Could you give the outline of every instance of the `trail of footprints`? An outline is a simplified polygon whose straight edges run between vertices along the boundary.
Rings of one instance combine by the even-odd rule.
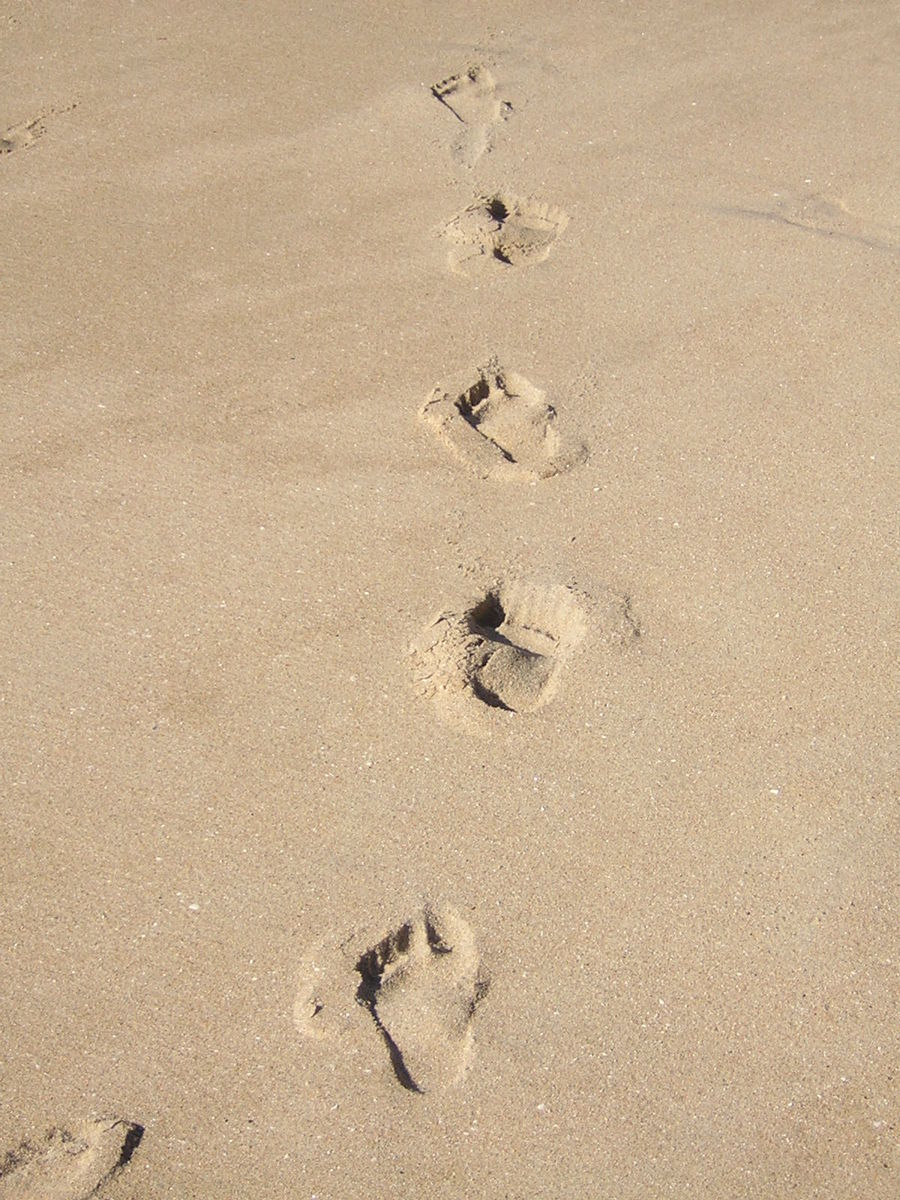
[[[316,1040],[379,1038],[396,1082],[412,1094],[440,1091],[464,1080],[474,1053],[476,1014],[490,984],[470,927],[452,907],[426,905],[378,937],[357,934],[312,947],[302,961],[294,1010],[295,1026],[304,1037]],[[451,718],[460,712],[480,721],[509,721],[537,714],[557,693],[567,665],[591,628],[611,643],[629,645],[639,633],[626,596],[586,596],[570,585],[497,579],[457,611],[439,611],[409,648],[415,689]],[[546,392],[493,357],[469,374],[436,386],[421,407],[419,415],[459,465],[486,482],[500,485],[537,484],[569,471],[587,459],[587,447],[563,422]],[[569,221],[562,209],[503,190],[480,195],[444,227],[450,271],[463,276],[535,266],[545,261]],[[460,126],[450,147],[454,162],[471,169],[489,147],[493,129],[509,115],[511,106],[500,97],[495,78],[485,66],[476,65],[431,87],[432,95],[453,114]]]
[[[476,1014],[490,984],[471,926],[449,905],[425,905],[377,936],[364,932],[312,947],[302,960],[294,1007],[294,1024],[302,1036],[321,1041],[378,1037],[396,1082],[413,1095],[439,1091],[462,1082],[473,1059]],[[641,635],[628,598],[610,592],[589,598],[570,586],[503,580],[493,582],[458,611],[439,611],[409,648],[417,692],[452,713],[460,709],[509,720],[538,713],[557,692],[566,665],[590,629],[610,644],[627,646]],[[556,407],[538,387],[492,358],[469,376],[434,388],[419,413],[459,464],[484,481],[503,485],[544,481],[570,470],[587,458],[587,446],[560,426]],[[94,1118],[68,1129],[52,1128],[41,1140],[24,1142],[0,1161],[0,1200],[89,1200],[124,1170],[142,1139],[143,1126],[120,1118]],[[545,261],[569,220],[561,208],[502,190],[482,193],[444,226],[450,271],[463,276],[534,266]],[[491,148],[494,134],[513,111],[488,67],[479,63],[432,86],[431,94],[459,124],[449,145],[453,162],[470,171]],[[899,228],[863,221],[839,201],[811,196],[781,199],[767,208],[719,208],[721,213],[772,221],[894,252],[900,249]],[[0,133],[0,156],[31,147],[43,134],[51,110]]]
[[[353,934],[335,943],[312,947],[302,962],[294,1009],[295,1026],[303,1036],[319,1040],[371,1034],[380,1040],[397,1083],[412,1094],[440,1091],[462,1081],[472,1061],[476,1011],[488,992],[489,981],[470,926],[450,905],[425,905],[377,937]],[[440,612],[412,645],[413,672],[419,693],[438,702],[463,702],[476,712],[492,710],[510,717],[537,713],[555,695],[564,665],[585,636],[590,601],[569,587],[498,580],[460,612]],[[542,481],[570,470],[588,456],[584,444],[560,427],[557,411],[542,390],[493,359],[459,382],[435,387],[419,413],[458,462],[483,480],[501,484]],[[0,1161],[0,1200],[89,1200],[126,1167],[144,1134],[141,1125],[114,1118],[88,1120],[71,1129],[52,1129],[41,1141],[24,1143]],[[561,209],[503,191],[480,196],[445,226],[451,270],[464,276],[484,268],[509,269],[543,263],[568,221]],[[476,65],[433,86],[432,94],[461,124],[450,146],[454,162],[471,169],[490,148],[494,130],[512,112],[488,67]],[[638,634],[625,598],[610,595],[603,600],[608,636],[623,643]],[[7,129],[0,138],[0,154],[32,146],[45,129],[43,116]]]
[[[474,1050],[474,1018],[490,984],[470,926],[452,907],[426,905],[375,939],[353,935],[335,944],[314,947],[303,960],[294,1009],[295,1026],[304,1037],[326,1039],[361,1033],[365,1023],[380,1040],[397,1083],[412,1094],[440,1091],[464,1079]],[[414,648],[420,691],[431,696],[456,693],[510,713],[533,713],[551,698],[566,657],[583,636],[583,617],[575,596],[567,588],[535,589],[498,583],[465,612],[438,616]],[[433,390],[421,414],[459,461],[484,479],[502,482],[543,480],[570,469],[587,455],[584,445],[559,430],[556,411],[541,390],[493,359],[457,388]],[[126,1168],[142,1137],[142,1126],[116,1118],[88,1120],[71,1129],[52,1128],[42,1140],[24,1142],[0,1161],[0,1200],[89,1200]],[[502,194],[480,198],[446,226],[452,269],[466,274],[478,262],[511,268],[544,261],[567,219],[559,209]],[[450,146],[454,161],[470,169],[490,147],[493,129],[508,116],[512,106],[499,96],[493,74],[484,66],[474,66],[432,87],[433,94],[462,125]],[[0,155],[32,146],[45,132],[44,115],[9,128],[0,137]]]

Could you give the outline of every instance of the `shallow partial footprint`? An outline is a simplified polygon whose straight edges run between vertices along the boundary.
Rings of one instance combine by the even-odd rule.
[[[20,123],[6,129],[0,136],[0,155],[11,153],[14,151],[32,146],[45,132],[44,117],[39,117],[29,121]]]
[[[303,960],[294,1012],[295,1025],[304,1036],[327,1040],[360,1033],[357,1022],[361,1008],[368,1012],[385,1047],[396,1078],[408,1090],[421,1093],[445,1088],[461,1081],[470,1062],[474,1044],[472,1024],[476,1007],[487,992],[488,983],[470,926],[449,906],[425,906],[374,944],[351,937],[330,950],[320,943]]]
[[[584,444],[561,434],[555,407],[547,402],[546,395],[521,375],[505,371],[495,358],[479,370],[474,381],[460,388],[435,388],[421,411],[422,418],[436,430],[454,455],[482,478],[500,481],[534,481],[554,476],[585,460],[587,453]]]
[[[32,147],[46,132],[46,122],[48,118],[71,112],[77,108],[77,101],[61,108],[51,107],[30,120],[21,122],[6,129],[0,136],[0,155],[8,154],[18,150],[26,149]]]
[[[0,1200],[86,1200],[96,1194],[103,1184],[120,1171],[131,1158],[142,1137],[143,1128],[135,1123],[116,1118],[88,1120],[71,1130],[53,1129],[40,1141],[23,1143],[17,1150],[9,1152],[0,1166]]]
[[[498,96],[496,82],[490,70],[486,66],[476,65],[431,87],[431,92],[452,114],[460,125],[451,144],[451,156],[461,165],[471,168],[490,147],[492,129],[508,117],[513,105]]]
[[[414,675],[421,695],[455,706],[458,701],[476,711],[498,710],[507,714],[533,714],[554,697],[564,666],[586,633],[585,598],[566,586],[496,582],[462,612],[443,612],[432,620],[411,648]],[[637,630],[629,616],[627,599],[609,597],[607,623],[625,638]]]
[[[555,241],[568,224],[568,218],[561,208],[539,201],[514,197],[506,192],[480,197],[444,226],[443,233],[450,243],[447,263],[456,274],[469,275],[487,267],[502,268],[530,266],[546,260]]]

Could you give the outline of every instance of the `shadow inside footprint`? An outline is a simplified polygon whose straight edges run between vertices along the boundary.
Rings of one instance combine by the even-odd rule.
[[[562,668],[586,632],[585,614],[574,592],[568,586],[542,586],[517,583],[497,583],[461,613],[440,613],[410,648],[421,693],[451,703],[460,700],[476,700],[480,706],[513,714],[534,714],[554,696]],[[616,623],[623,619],[621,598],[615,598]]]
[[[504,608],[498,592],[489,592],[483,601],[468,613],[469,632],[480,642],[480,652],[476,654],[472,672],[472,685],[475,695],[485,704],[512,712],[535,712],[544,702],[557,667],[563,632],[551,614],[532,614],[537,618],[533,624],[514,607],[509,612]],[[557,632],[550,631],[555,625]]]
[[[490,147],[491,128],[506,119],[512,109],[512,104],[498,97],[495,78],[486,66],[474,65],[462,74],[455,75],[431,87],[432,95],[450,111],[462,126],[451,144],[451,153],[454,160],[470,169]]]
[[[537,201],[517,198],[505,193],[498,193],[491,196],[482,196],[445,226],[444,233],[451,243],[448,261],[451,269],[461,274],[469,274],[472,269],[487,262],[516,267],[540,263],[548,257],[553,244],[568,223],[568,216],[558,207]]]
[[[487,978],[482,971],[470,927],[451,909],[426,908],[365,952],[355,965],[360,978],[356,1000],[369,1011],[387,1047],[394,1073],[404,1089],[419,1093],[447,1087],[463,1077],[473,1048],[471,1024],[475,1009],[487,990]]]
[[[357,991],[357,1001],[370,1012],[387,1047],[391,1063],[398,1080],[406,1090],[421,1092],[405,1065],[401,1051],[381,1021],[377,1009],[377,1001],[386,965],[391,955],[408,951],[411,929],[410,925],[406,924],[376,946],[367,950],[359,960],[356,968],[360,976],[360,982]]]
[[[17,1149],[8,1153],[0,1166],[0,1200],[86,1200],[95,1195],[104,1183],[119,1172],[131,1160],[144,1134],[143,1126],[116,1118],[88,1120],[73,1130],[53,1129],[39,1142],[25,1142]]]

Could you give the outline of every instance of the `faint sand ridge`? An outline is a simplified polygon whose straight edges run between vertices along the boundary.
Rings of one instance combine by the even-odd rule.
[[[854,213],[842,199],[816,193],[804,194],[778,194],[770,205],[752,206],[724,206],[716,210],[727,214],[775,222],[823,236],[839,238],[881,250],[900,252],[900,226],[864,217]]]

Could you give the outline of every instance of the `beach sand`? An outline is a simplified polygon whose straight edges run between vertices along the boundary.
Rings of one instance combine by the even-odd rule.
[[[0,1077],[0,1197],[30,1200],[317,1197],[543,1199],[897,1196],[897,519],[900,374],[900,23],[895,5],[866,2],[509,4],[33,3],[0,6],[0,419],[2,423]]]

